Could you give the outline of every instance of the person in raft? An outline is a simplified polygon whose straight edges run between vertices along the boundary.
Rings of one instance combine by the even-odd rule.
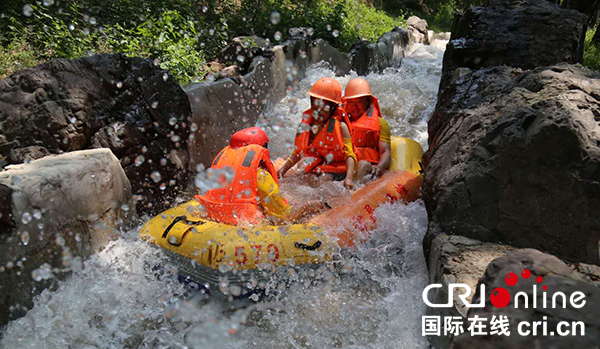
[[[349,120],[340,104],[341,100],[342,90],[340,83],[333,78],[320,78],[312,87],[308,94],[311,100],[311,108],[303,112],[302,121],[295,139],[295,149],[285,163],[278,172],[279,178],[283,178],[287,171],[305,157],[311,157],[316,159],[304,169],[310,175],[309,179],[315,179],[317,174],[335,180],[343,180],[343,185],[350,190],[354,188],[353,176],[357,160],[351,138]]]
[[[352,80],[348,83],[345,90],[345,94],[342,100],[344,104],[344,109],[349,116],[352,132],[352,141],[355,147],[358,160],[356,175],[356,179],[360,181],[370,174],[374,177],[379,177],[390,168],[391,160],[391,136],[390,127],[387,121],[383,119],[377,98],[373,94],[370,86],[366,79],[358,77]]]
[[[261,127],[251,127],[237,132],[232,135],[229,146],[225,147],[215,158],[211,166],[212,169],[222,169],[228,166],[234,170],[235,176],[228,187],[208,190],[205,195],[196,195],[195,198],[204,206],[207,218],[214,221],[227,224],[236,225],[241,222],[246,222],[257,225],[263,217],[275,223],[280,223],[286,220],[295,221],[309,213],[316,212],[323,209],[323,204],[317,201],[310,201],[304,206],[292,210],[286,199],[280,195],[278,178],[268,150],[268,137]]]

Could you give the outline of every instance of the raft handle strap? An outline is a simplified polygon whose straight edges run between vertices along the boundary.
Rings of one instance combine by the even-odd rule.
[[[312,245],[312,246],[297,242],[295,242],[294,246],[297,248],[309,251],[313,251],[319,248],[322,244],[323,243],[319,240]]]
[[[192,221],[188,220],[186,216],[177,216],[173,221],[166,229],[162,235],[162,238],[167,238],[168,234],[174,225],[179,222],[183,220],[185,220],[186,225],[202,225],[206,223],[205,221]],[[182,244],[174,244],[169,241],[170,244],[174,246],[178,246]]]

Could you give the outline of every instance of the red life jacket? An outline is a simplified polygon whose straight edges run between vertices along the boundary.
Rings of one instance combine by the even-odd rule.
[[[258,204],[257,172],[260,166],[264,166],[279,185],[277,173],[270,159],[269,151],[258,145],[249,145],[237,148],[226,147],[215,157],[211,169],[222,169],[228,166],[235,170],[235,175],[229,187],[210,190],[203,196],[198,195],[194,197],[205,207],[208,218],[218,222],[235,225],[241,220],[256,224],[263,216]]]
[[[315,173],[346,173],[346,168],[345,155],[343,150],[344,144],[340,126],[340,121],[345,121],[349,128],[351,126],[345,113],[341,107],[338,107],[334,115],[328,120],[324,126],[314,138],[310,144],[311,127],[313,123],[312,108],[307,110],[303,114],[303,119],[295,139],[295,144],[296,152],[303,157],[314,157],[316,160],[306,167],[305,171]]]
[[[378,102],[375,97],[371,97],[371,105],[364,114],[352,123],[352,141],[356,148],[356,154],[359,160],[365,160],[374,164],[378,164],[380,156],[379,151],[379,145],[380,125],[379,120],[381,114]]]

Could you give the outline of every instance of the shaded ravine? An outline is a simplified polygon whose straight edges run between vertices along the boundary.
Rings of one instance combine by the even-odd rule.
[[[374,211],[379,225],[368,242],[360,246],[351,257],[344,254],[336,267],[297,271],[298,283],[275,297],[240,307],[225,300],[205,299],[203,295],[187,291],[171,274],[177,270],[166,263],[162,252],[138,239],[136,230],[130,231],[85,262],[85,267],[67,280],[59,283],[54,291],[45,290],[35,302],[35,307],[24,317],[11,323],[5,328],[1,344],[3,348],[302,348],[426,348],[428,344],[421,334],[420,321],[426,309],[419,297],[428,279],[421,241],[427,227],[427,215],[421,201],[410,204],[386,204]],[[382,74],[371,74],[367,77],[380,101],[383,113],[390,123],[393,134],[417,139],[424,147],[427,139],[426,122],[435,105],[444,42],[434,42],[433,46],[414,46],[403,61],[401,70],[389,69]],[[316,79],[333,73],[325,67],[316,67],[309,70],[296,91],[266,112],[262,125],[266,119],[273,157],[288,155],[302,110],[308,107],[307,90]],[[286,196],[296,199],[324,195],[327,190],[342,191],[337,182],[319,191],[284,182],[282,188]],[[159,278],[150,270],[153,265],[163,265],[164,274]],[[353,75],[339,78],[344,86]]]

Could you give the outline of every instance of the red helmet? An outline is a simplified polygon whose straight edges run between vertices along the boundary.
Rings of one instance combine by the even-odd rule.
[[[253,144],[259,145],[264,147],[268,147],[267,146],[269,139],[267,135],[263,129],[259,127],[251,127],[238,131],[232,135],[230,142],[230,146],[233,148],[238,148],[246,145]]]

